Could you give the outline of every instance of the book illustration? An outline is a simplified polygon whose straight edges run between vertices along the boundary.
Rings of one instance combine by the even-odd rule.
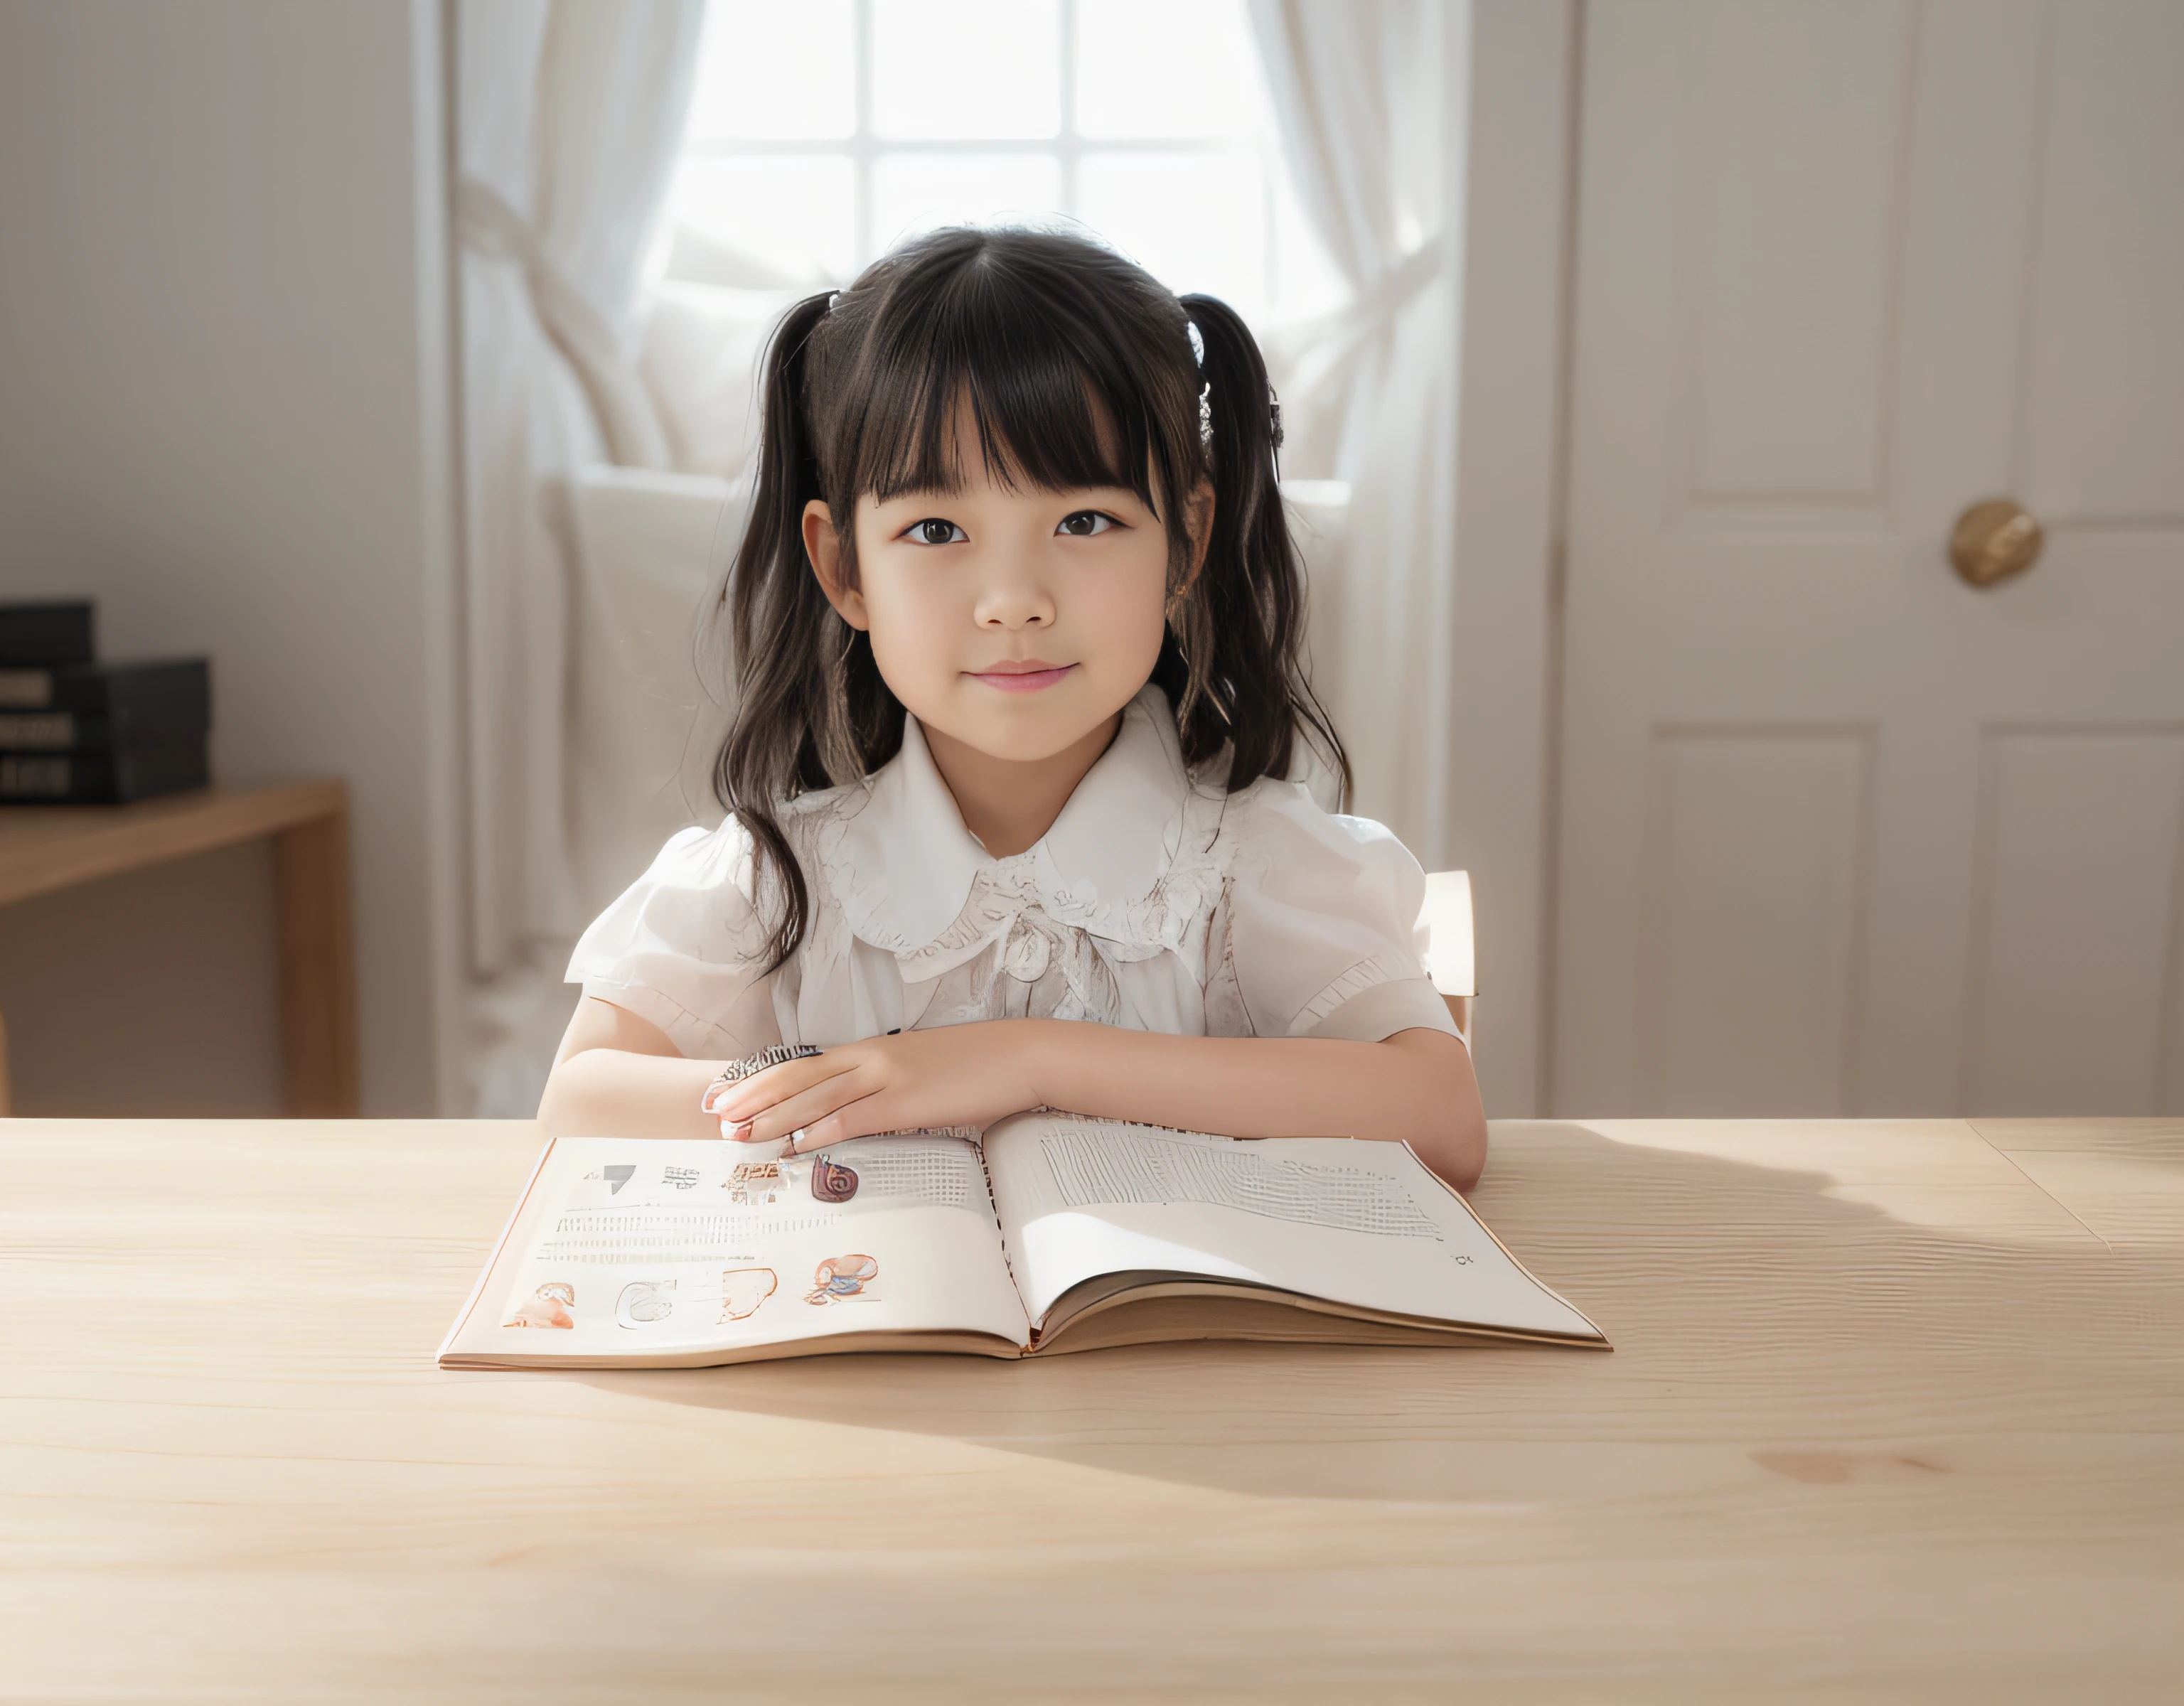
[[[850,1167],[834,1162],[827,1154],[822,1153],[814,1160],[811,1179],[811,1191],[816,1200],[830,1203],[846,1202],[855,1196],[859,1186],[859,1174]]]
[[[856,1200],[861,1207],[942,1206],[983,1213],[989,1207],[978,1152],[964,1142],[950,1138],[892,1135],[851,1140],[811,1157],[738,1162],[723,1183],[732,1206],[763,1208],[795,1201],[807,1190],[812,1202],[833,1207]]]
[[[631,1282],[624,1286],[616,1304],[616,1315],[617,1325],[628,1329],[655,1324],[669,1319],[674,1312],[676,1280],[669,1280]]]
[[[929,1205],[963,1209],[984,1215],[990,1207],[978,1151],[968,1143],[950,1138],[921,1135],[891,1135],[850,1140],[821,1153],[814,1161],[854,1177],[849,1194],[830,1197],[820,1189],[824,1174],[816,1164],[812,1170],[811,1195],[819,1201],[845,1201],[855,1194],[861,1207]]]
[[[722,1278],[722,1308],[719,1319],[721,1324],[741,1320],[751,1316],[777,1289],[777,1275],[773,1268],[762,1267],[724,1270]]]
[[[502,1324],[510,1328],[539,1328],[572,1330],[575,1324],[570,1311],[576,1299],[574,1285],[565,1282],[549,1282],[538,1285],[532,1296],[517,1307],[511,1318]]]
[[[611,1163],[592,1170],[583,1175],[571,1196],[571,1201],[600,1204],[616,1197],[636,1174],[637,1168],[631,1163]]]
[[[1375,1235],[1441,1240],[1442,1233],[1401,1183],[1375,1170],[1269,1157],[1242,1147],[1209,1147],[1139,1132],[1128,1146],[1106,1142],[1093,1132],[1050,1127],[1038,1136],[1039,1149],[1064,1205],[1072,1209],[1132,1204],[1196,1203],[1234,1209],[1278,1220]]]
[[[723,1184],[732,1203],[744,1207],[767,1207],[779,1201],[786,1192],[788,1183],[780,1162],[737,1163]]]
[[[850,1254],[826,1259],[819,1263],[815,1274],[815,1289],[806,1295],[805,1302],[814,1306],[826,1306],[853,1299],[877,1302],[876,1283],[879,1269],[878,1261],[867,1254]]]

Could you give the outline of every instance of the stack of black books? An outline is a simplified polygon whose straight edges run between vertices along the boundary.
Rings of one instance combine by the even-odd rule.
[[[125,802],[209,785],[209,666],[203,658],[117,664],[96,662],[92,605],[87,601],[0,604],[0,804]]]

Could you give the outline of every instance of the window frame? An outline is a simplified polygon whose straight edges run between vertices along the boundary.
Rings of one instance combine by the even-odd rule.
[[[1268,159],[1270,139],[1262,133],[1089,138],[1078,131],[1076,100],[1078,19],[1082,0],[1057,0],[1058,130],[1052,137],[1007,138],[900,138],[878,136],[872,128],[874,0],[851,0],[855,128],[848,137],[688,138],[681,157],[694,161],[777,157],[844,157],[853,164],[853,276],[879,257],[883,242],[896,234],[877,231],[873,181],[878,163],[886,157],[985,155],[1056,160],[1060,183],[1060,213],[1078,219],[1081,164],[1091,157],[1192,153],[1215,155],[1250,152],[1260,157],[1260,224],[1266,301],[1279,300],[1281,268],[1276,176],[1280,162]]]

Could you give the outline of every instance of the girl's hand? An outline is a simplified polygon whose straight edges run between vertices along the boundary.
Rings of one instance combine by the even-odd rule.
[[[1038,1104],[1029,1058],[1036,1028],[1020,1021],[993,1021],[904,1033],[829,1047],[819,1056],[781,1063],[733,1086],[715,1104],[722,1138],[754,1144],[781,1143],[802,1130],[797,1150],[810,1151],[860,1136],[915,1127],[985,1124]]]

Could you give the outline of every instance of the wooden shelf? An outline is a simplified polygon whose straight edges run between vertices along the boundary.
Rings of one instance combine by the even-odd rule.
[[[252,840],[344,812],[346,791],[339,781],[317,780],[257,789],[217,788],[122,806],[13,806],[0,808],[0,906],[97,879]]]
[[[359,1107],[345,786],[330,778],[254,789],[217,788],[123,806],[26,806],[0,807],[0,906],[266,837],[273,840],[280,947],[280,1003],[285,1095],[290,1113],[304,1117],[353,1117]],[[0,1029],[0,1117],[8,1112],[8,1090],[4,1029]]]

